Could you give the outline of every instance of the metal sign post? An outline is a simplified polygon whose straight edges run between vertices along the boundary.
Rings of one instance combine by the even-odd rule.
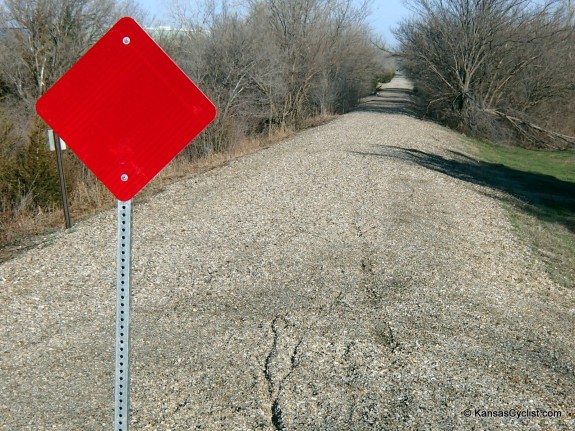
[[[61,195],[61,199],[63,208],[66,229],[70,229],[72,226],[70,215],[68,202],[67,197],[64,173],[62,155],[62,142],[60,138],[56,135],[52,129],[48,129],[48,137],[51,149],[53,145],[56,154],[57,166],[58,171]]]
[[[116,298],[116,334],[115,357],[115,402],[114,431],[128,431],[129,425],[130,387],[129,359],[130,323],[131,251],[131,236],[132,214],[131,200],[126,201],[118,201],[117,220],[117,269]]]

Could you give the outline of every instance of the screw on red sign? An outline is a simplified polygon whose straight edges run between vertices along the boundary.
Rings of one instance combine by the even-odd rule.
[[[195,137],[215,118],[216,112],[214,105],[132,18],[122,18],[57,82],[39,99],[36,106],[38,114],[48,123],[86,165],[119,200],[126,201],[133,197]]]

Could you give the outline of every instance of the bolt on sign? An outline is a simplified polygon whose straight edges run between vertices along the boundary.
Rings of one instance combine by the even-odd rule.
[[[37,101],[36,108],[38,113],[118,200],[117,282],[115,404],[114,427],[116,431],[127,431],[129,424],[129,331],[131,268],[131,199],[215,118],[216,110],[213,104],[155,42],[134,19],[127,17],[121,19],[65,74]]]

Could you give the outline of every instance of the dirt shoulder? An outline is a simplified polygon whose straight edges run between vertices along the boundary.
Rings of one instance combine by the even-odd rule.
[[[457,135],[432,123],[421,121],[385,95],[368,99],[362,109],[228,165],[167,187],[165,192],[134,208],[132,359],[132,429],[285,430],[480,429],[575,429],[575,341],[575,295],[550,281],[537,257],[515,237],[497,192],[445,174],[420,160],[445,164],[463,148]],[[45,248],[30,250],[0,266],[0,429],[109,429],[113,411],[113,364],[115,293],[115,212],[106,212],[82,222],[71,232],[56,234]],[[540,412],[538,417],[498,417],[500,412]],[[405,97],[407,89],[393,83],[385,91]],[[560,411],[562,418],[542,418],[547,411]]]

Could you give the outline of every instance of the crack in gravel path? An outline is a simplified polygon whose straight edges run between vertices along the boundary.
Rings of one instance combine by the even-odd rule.
[[[278,351],[280,342],[280,331],[287,329],[288,324],[284,318],[276,317],[271,324],[271,328],[273,335],[273,342],[272,347],[266,359],[264,367],[265,378],[268,383],[268,389],[271,401],[271,421],[275,430],[281,431],[285,430],[285,427],[282,415],[282,411],[280,406],[279,395],[283,381],[289,376],[294,367],[294,356],[299,344],[296,347],[290,359],[291,367],[285,376],[280,378],[276,374],[273,369],[279,353]]]
[[[453,151],[465,152],[457,134],[414,117],[408,83],[397,78],[379,97],[368,98],[361,109],[267,149],[166,188],[164,192],[134,207],[133,259],[132,360],[132,430],[283,430],[360,431],[413,429],[542,430],[575,430],[575,292],[557,287],[547,276],[535,253],[515,237],[498,193],[418,164],[412,154],[455,158]],[[113,361],[115,302],[115,211],[108,211],[78,224],[72,231],[55,234],[44,248],[33,249],[0,266],[0,430],[102,430],[111,428],[113,408]],[[478,417],[474,411],[562,411],[562,418]]]

